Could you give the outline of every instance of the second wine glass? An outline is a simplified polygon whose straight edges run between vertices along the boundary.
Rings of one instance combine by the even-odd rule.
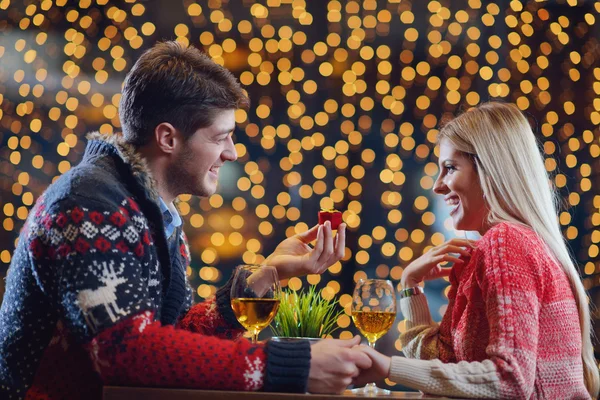
[[[252,334],[252,342],[256,343],[260,332],[271,323],[276,314],[279,307],[281,296],[281,292],[280,285],[276,269],[271,266],[249,265],[241,265],[236,268],[231,290],[231,306],[237,319],[246,330]]]
[[[396,316],[396,299],[393,284],[388,280],[372,279],[362,280],[362,279],[357,282],[353,295],[352,308],[352,318],[355,325],[367,340],[370,347],[374,348],[377,340],[388,332],[392,326]],[[369,383],[363,388],[353,389],[351,392],[366,395],[390,395],[390,390],[378,388],[375,383]]]

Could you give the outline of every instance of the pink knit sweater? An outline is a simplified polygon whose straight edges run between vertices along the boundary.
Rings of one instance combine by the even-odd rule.
[[[393,356],[390,376],[391,380],[429,393],[457,397],[527,399],[590,399],[584,385],[581,353],[582,341],[577,307],[567,276],[550,254],[542,240],[531,230],[514,224],[501,223],[489,230],[478,242],[469,262],[454,267],[450,278],[451,286],[447,311],[439,325],[432,321],[425,296],[419,295],[403,299],[400,305],[405,318],[407,331],[400,336],[406,358]]]

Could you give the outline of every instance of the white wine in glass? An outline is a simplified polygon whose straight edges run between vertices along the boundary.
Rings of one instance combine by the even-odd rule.
[[[276,269],[270,266],[248,265],[241,265],[236,268],[231,290],[231,306],[237,319],[244,328],[252,334],[252,342],[256,343],[259,333],[270,324],[277,312],[280,302],[281,290]]]
[[[392,326],[396,316],[396,299],[393,284],[388,280],[371,279],[363,280],[362,279],[357,282],[353,295],[352,310],[352,318],[356,327],[368,341],[370,347],[374,348],[377,340],[388,332]],[[378,388],[375,383],[369,383],[363,388],[353,389],[351,392],[366,395],[389,395],[390,391],[386,389]]]

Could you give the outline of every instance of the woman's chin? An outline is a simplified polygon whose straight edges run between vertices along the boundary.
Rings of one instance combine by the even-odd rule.
[[[455,230],[459,231],[463,231],[476,230],[468,224],[465,220],[459,217],[461,216],[457,216],[453,217],[453,226]]]
[[[454,215],[453,217],[452,215],[453,226],[454,230],[463,230],[462,228],[464,225],[462,220],[459,215]]]
[[[465,223],[465,221],[456,221],[453,226],[455,231],[478,231],[479,227],[472,225],[474,224]]]

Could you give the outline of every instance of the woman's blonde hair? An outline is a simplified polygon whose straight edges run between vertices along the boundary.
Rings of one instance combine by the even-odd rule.
[[[592,398],[598,396],[599,386],[599,371],[594,357],[591,336],[591,322],[587,295],[561,232],[557,217],[559,198],[550,183],[541,153],[528,120],[515,105],[489,101],[462,114],[445,125],[439,133],[438,140],[446,139],[458,150],[472,156],[476,167],[489,210],[488,223],[492,225],[505,221],[525,225],[532,229],[541,237],[568,277],[578,306],[582,340],[582,356],[585,385]]]

